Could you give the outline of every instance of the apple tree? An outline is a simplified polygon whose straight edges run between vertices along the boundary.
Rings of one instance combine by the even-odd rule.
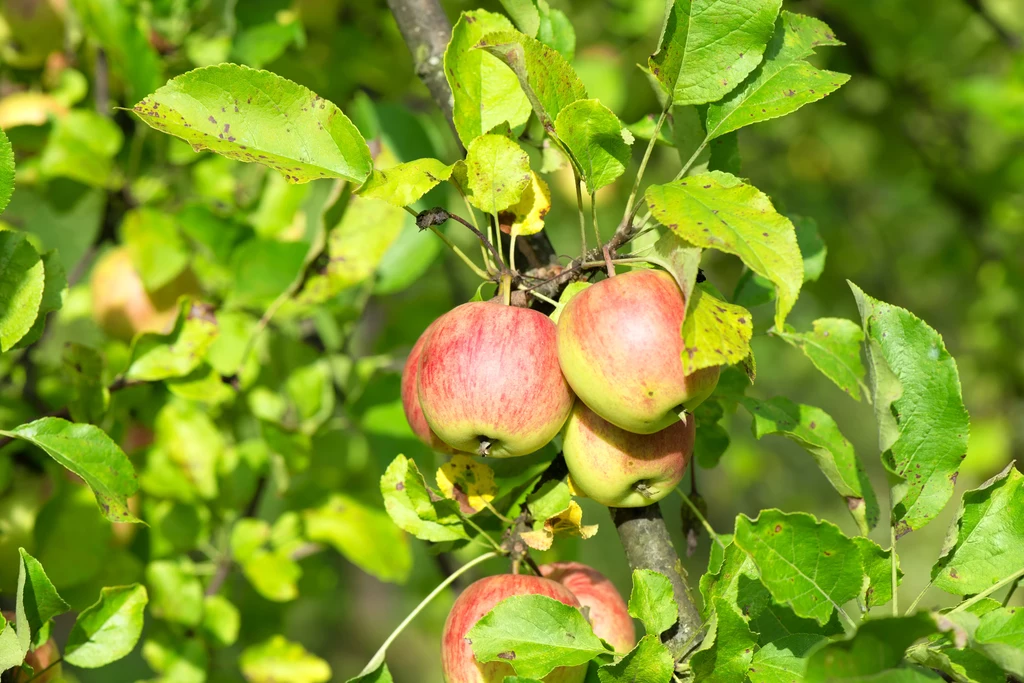
[[[216,3],[26,2],[26,14],[5,10],[13,69],[39,70],[40,85],[0,100],[0,251],[0,668],[6,681],[90,680],[388,682],[396,639],[442,595],[457,594],[431,652],[448,683],[539,683],[1011,680],[1024,677],[1024,612],[1011,603],[1024,574],[1024,479],[1013,465],[953,501],[970,431],[958,370],[938,331],[913,313],[848,282],[859,318],[820,317],[804,328],[788,323],[804,285],[821,277],[827,249],[813,217],[791,214],[744,174],[738,138],[750,127],[794,114],[844,87],[851,77],[819,66],[819,53],[844,46],[827,22],[770,0],[669,0],[660,33],[635,73],[659,105],[637,121],[624,121],[588,89],[573,63],[579,45],[570,15],[542,0],[501,0],[502,12],[467,8],[452,24],[436,0],[396,0],[352,8],[354,27],[395,26],[409,51],[350,56],[344,67],[380,70],[379,90],[425,88],[436,110],[431,124],[362,92],[341,106],[296,81],[317,82],[301,64],[274,61],[307,36],[292,10],[235,14]],[[771,507],[714,527],[698,482],[725,455],[732,415],[748,415],[756,438],[783,436],[811,456],[803,464],[844,509],[842,521]],[[339,667],[285,634],[286,604],[306,595],[328,605],[340,558],[384,583],[424,582],[412,570],[426,561],[438,569],[421,602],[386,611],[390,626],[370,660]],[[878,491],[836,419],[820,407],[758,392],[755,336],[818,371],[841,392],[872,407],[888,489]],[[933,549],[925,591],[906,601],[898,541],[955,509],[944,544]],[[612,526],[633,581],[621,594],[604,567],[563,560],[558,551]],[[554,215],[571,216],[573,253],[562,255],[549,236]],[[661,510],[681,506],[687,546],[681,556]],[[654,156],[673,158],[671,175],[652,179]],[[410,58],[420,83],[388,74]],[[951,607],[932,607],[930,590],[956,596]],[[700,544],[710,549],[706,568],[688,560]],[[340,587],[345,602],[365,599],[356,585]],[[364,40],[355,29],[330,40]]]

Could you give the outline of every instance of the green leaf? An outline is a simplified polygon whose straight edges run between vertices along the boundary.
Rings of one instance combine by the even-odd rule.
[[[704,368],[740,363],[751,354],[750,340],[753,333],[753,325],[751,313],[741,306],[724,302],[713,296],[705,286],[696,285],[681,330],[684,348],[681,357],[684,373],[689,374]]]
[[[799,633],[785,636],[764,645],[753,656],[748,674],[751,683],[787,683],[804,680],[808,661],[806,655],[820,644],[828,640],[822,635]]]
[[[990,681],[998,681],[1005,676],[1004,669],[976,649],[968,648],[959,649],[949,644],[937,645],[927,640],[910,648],[907,654],[908,660],[929,668],[940,671],[948,676],[948,680],[954,680],[960,683],[986,683]]]
[[[40,339],[44,333],[48,315],[61,309],[68,289],[66,275],[57,250],[51,250],[41,255],[44,272],[44,289],[35,321],[29,331],[12,348],[26,348]]]
[[[263,164],[279,171],[291,182],[302,183],[319,178],[342,178],[360,184],[371,174],[372,162],[368,147],[356,128],[336,105],[319,97],[306,88],[272,73],[230,64],[222,64],[194,70],[177,77],[134,106],[133,111],[148,125],[189,142],[197,150],[209,150],[232,159]]]
[[[852,538],[854,542],[858,547],[867,581],[860,598],[864,606],[868,608],[887,604],[892,601],[891,550],[885,550],[872,540],[862,536]],[[897,563],[897,584],[901,579],[903,574]]]
[[[538,7],[538,0],[501,0],[502,6],[514,22],[517,28],[523,33],[531,37],[536,37],[540,27],[541,17],[540,11]]]
[[[754,521],[742,514],[736,518],[735,544],[748,553],[760,572],[761,579],[775,600],[790,607],[798,616],[812,618],[822,625],[846,602],[855,598],[860,593],[863,577],[862,563],[849,561],[859,554],[857,546],[834,525],[805,513],[783,513],[777,510],[764,510]]]
[[[519,676],[541,679],[559,666],[571,667],[584,664],[606,650],[579,609],[545,596],[535,595],[521,595],[507,598],[482,617],[466,635],[471,641],[476,659],[481,663],[504,661],[511,665]]]
[[[1000,473],[976,489],[965,492],[957,518],[951,525],[939,559],[931,570],[932,582],[943,590],[956,595],[970,595],[984,591],[1024,567],[1024,477],[1011,463]]]
[[[809,683],[863,680],[860,678],[876,675],[898,667],[903,660],[906,649],[917,640],[938,632],[938,627],[933,617],[926,613],[920,613],[912,616],[902,617],[887,617],[863,621],[854,635],[846,640],[832,642],[814,651],[809,658],[805,680]],[[884,679],[863,678],[872,681]]]
[[[641,621],[648,635],[659,636],[677,622],[679,614],[671,583],[667,577],[656,571],[645,569],[638,569],[633,572],[633,586],[628,605],[628,611],[631,616]]]
[[[243,573],[255,590],[266,599],[275,602],[285,602],[293,600],[298,597],[298,582],[302,575],[301,568],[287,553],[276,549],[272,550],[258,548],[241,563]]]
[[[188,267],[192,249],[183,237],[175,216],[149,207],[143,207],[127,212],[121,225],[121,235],[135,268],[148,291],[153,292],[170,283]]]
[[[655,132],[658,116],[653,114],[649,114],[638,120],[625,126],[635,138],[644,141],[650,141]],[[672,132],[665,124],[658,133],[656,144],[670,147],[674,146],[673,141],[671,136]]]
[[[867,394],[867,388],[864,384],[865,370],[861,360],[860,345],[864,338],[862,328],[852,321],[838,318],[819,318],[812,323],[812,331],[800,333],[787,326],[786,331],[777,331],[776,334],[802,351],[818,370],[854,399],[860,402],[862,389]]]
[[[19,549],[21,560],[17,595],[18,635],[24,650],[33,642],[36,634],[53,618],[69,611],[70,607],[57,592],[39,561],[23,549]],[[26,628],[22,627],[21,616],[24,615]]]
[[[556,50],[570,62],[574,59],[577,41],[574,27],[570,19],[562,10],[550,8],[546,1],[538,0],[538,5],[541,11],[540,25],[536,37],[542,43]]]
[[[310,304],[323,303],[349,288],[359,285],[371,278],[390,247],[398,239],[403,227],[412,222],[412,217],[400,208],[387,203],[357,196],[351,199],[339,223],[329,230],[327,237],[326,265],[308,279],[298,297],[299,301]]]
[[[386,664],[382,662],[380,666],[374,671],[364,675],[349,679],[346,683],[393,683],[393,679],[389,670]],[[517,681],[521,679],[511,679],[507,676],[506,682],[510,680]]]
[[[568,507],[572,499],[570,491],[566,482],[561,480],[552,480],[544,484],[527,498],[527,506],[533,518],[538,521],[546,520],[564,510]]]
[[[774,29],[774,24],[781,6],[781,0],[674,0],[668,12],[657,52],[649,59],[649,67],[676,105],[699,104],[713,102],[734,89],[759,63]]]
[[[88,189],[66,183],[52,183],[46,189],[21,186],[13,197],[4,215],[6,221],[19,226],[38,237],[44,249],[57,249],[59,258],[66,272],[72,272],[98,236],[107,193],[93,189]]]
[[[250,683],[276,683],[287,680],[291,683],[324,683],[332,678],[331,668],[327,662],[307,651],[300,644],[289,641],[282,635],[274,635],[264,642],[250,646],[243,651],[239,659],[239,665],[246,680]]]
[[[974,646],[1010,674],[1019,677],[1024,676],[1024,609],[1017,607],[1001,607],[982,616],[972,638]]]
[[[113,190],[119,188],[123,182],[122,173],[117,169],[115,158],[124,143],[124,135],[116,123],[111,119],[89,110],[71,110],[66,116],[56,119],[53,130],[48,139],[39,161],[39,171],[46,177],[66,177],[93,187]]]
[[[824,270],[827,253],[827,248],[819,233],[817,222],[812,218],[796,215],[789,215],[791,220],[795,226],[798,244],[803,260],[805,282],[817,281],[820,277]]]
[[[593,193],[610,184],[623,174],[630,159],[633,137],[613,112],[595,99],[582,99],[566,105],[557,116],[554,126],[556,134],[572,155],[589,192]]]
[[[818,466],[834,488],[843,498],[861,533],[865,535],[878,523],[879,506],[871,484],[851,444],[842,434],[832,417],[820,409],[810,406],[797,404],[784,397],[776,397],[766,401],[745,397],[740,401],[753,417],[752,430],[757,440],[768,434],[778,434],[786,437],[800,445],[813,456]]]
[[[305,510],[303,514],[307,536],[310,541],[328,543],[357,566],[383,581],[402,583],[408,578],[412,568],[412,556],[408,539],[395,525],[384,511],[367,505],[349,496],[340,493],[334,495],[321,507]]]
[[[133,7],[118,0],[72,0],[76,16],[86,30],[86,34],[103,48],[112,71],[124,85],[127,101],[135,101],[159,86],[163,81],[161,58],[150,42],[147,34],[141,29],[136,11]]]
[[[185,556],[177,560],[159,560],[150,562],[146,568],[146,582],[149,589],[150,609],[154,616],[167,621],[195,628],[203,621],[203,587],[195,573],[194,563]]]
[[[209,349],[219,334],[219,328],[210,306],[184,299],[174,329],[168,334],[146,333],[136,338],[132,347],[132,359],[125,376],[128,380],[141,381],[154,381],[185,376],[197,368],[204,360]]]
[[[884,465],[900,481],[892,486],[893,520],[898,537],[927,524],[941,511],[952,495],[959,464],[966,455],[969,430],[969,416],[963,403],[956,363],[946,350],[939,334],[907,310],[873,299],[850,282],[862,318],[869,351],[870,384],[879,432],[879,444]]]
[[[633,683],[641,681],[645,683],[671,683],[674,671],[674,660],[667,648],[656,635],[645,635],[635,648],[617,663],[601,666],[598,670],[598,680],[602,683]]]
[[[361,196],[385,201],[398,208],[409,206],[420,200],[428,192],[441,182],[447,180],[451,175],[453,167],[431,158],[425,158],[404,163],[382,170],[374,170],[359,192]]]
[[[683,294],[684,300],[689,307],[695,287],[701,260],[702,250],[693,246],[671,232],[665,231],[655,243],[653,252],[647,255],[647,260],[651,263],[659,265],[672,275]]]
[[[468,146],[465,164],[466,175],[465,194],[472,205],[487,214],[495,214],[517,203],[530,183],[529,157],[516,142],[502,135],[488,134],[474,139]]]
[[[849,79],[848,75],[818,69],[804,60],[820,46],[841,45],[827,25],[817,19],[785,11],[778,18],[773,36],[764,54],[764,60],[742,85],[718,102],[708,106],[706,125],[709,139],[713,139],[745,126],[789,114],[806,104],[819,100],[837,89]]]
[[[742,160],[740,153],[738,135],[733,133],[711,140],[708,144],[709,155],[707,167],[707,171],[720,171],[739,176],[741,172]]]
[[[710,172],[664,185],[655,185],[648,188],[646,197],[653,216],[680,237],[698,247],[715,249],[737,255],[750,269],[772,281],[779,292],[774,325],[783,330],[785,318],[796,302],[803,279],[803,266],[793,225],[786,217],[776,212],[767,196],[731,175],[719,172]]]
[[[29,333],[37,318],[43,298],[45,283],[44,263],[24,233],[0,229],[0,352],[6,352]]]
[[[133,467],[125,454],[107,434],[93,425],[72,423],[60,418],[46,417],[8,431],[0,430],[3,434],[30,442],[42,449],[61,465],[80,477],[90,486],[104,515],[112,522],[139,522],[128,509],[127,499],[137,491],[138,485]]]
[[[381,488],[386,510],[394,523],[400,528],[423,540],[437,542],[468,540],[469,536],[459,516],[457,503],[446,499],[434,500],[415,462],[400,454],[389,466],[381,480]]]
[[[184,683],[206,683],[209,664],[209,656],[206,644],[199,637],[182,634],[159,622],[153,630],[148,632],[142,648],[142,655],[148,665],[155,671],[161,674],[164,681],[172,681]]]
[[[85,668],[98,668],[119,660],[131,652],[138,642],[142,632],[145,608],[148,603],[148,595],[144,586],[134,585],[103,588],[98,601],[80,613],[69,635],[64,654],[65,661],[75,666]]]
[[[698,680],[714,683],[730,683],[743,680],[757,649],[757,639],[743,615],[727,600],[716,598],[712,602],[713,609],[708,624],[708,634],[691,659],[690,664]]]
[[[108,408],[110,394],[103,377],[104,363],[103,356],[96,350],[88,346],[71,342],[65,347],[63,358],[63,369],[70,385],[73,389],[74,397],[69,406],[71,417],[77,422],[99,423]]]
[[[530,113],[530,104],[517,79],[496,57],[474,48],[487,33],[512,29],[512,24],[504,16],[483,10],[463,12],[452,31],[452,36],[444,56],[445,75],[453,94],[453,117],[455,126],[463,145],[467,147],[476,138],[507,122],[512,129],[526,123]]]
[[[12,146],[4,131],[0,129],[0,214],[7,206],[13,193],[15,185],[15,158]]]
[[[194,403],[180,400],[167,401],[156,416],[155,427],[156,437],[154,447],[147,459],[147,470],[143,480],[162,479],[164,483],[172,482],[175,474],[185,480],[188,494],[177,499],[190,503],[197,497],[209,500],[216,498],[218,494],[217,468],[219,459],[225,448],[224,437],[205,408]],[[166,459],[169,471],[164,471],[154,478],[152,468],[158,452]]]
[[[478,43],[477,47],[490,53],[506,64],[516,76],[534,111],[546,131],[551,132],[555,130],[555,121],[563,109],[574,101],[588,98],[586,88],[567,60],[557,51],[530,37],[515,31],[490,32]]]

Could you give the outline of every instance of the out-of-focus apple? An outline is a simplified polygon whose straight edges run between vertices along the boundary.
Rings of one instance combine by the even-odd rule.
[[[109,336],[128,341],[138,333],[148,332],[165,333],[171,331],[178,312],[177,303],[179,297],[186,294],[198,295],[201,290],[198,282],[191,270],[187,268],[167,284],[152,292],[147,291],[125,247],[118,247],[105,254],[94,267],[90,280],[93,312],[94,319]]]

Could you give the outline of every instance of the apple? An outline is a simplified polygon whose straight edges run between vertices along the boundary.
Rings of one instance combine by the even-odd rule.
[[[471,302],[457,307],[434,322],[421,352],[418,375],[418,395],[426,421],[440,439],[456,450],[501,458],[525,455],[540,449],[558,434],[572,407],[574,398],[561,372],[556,347],[556,326],[548,317],[537,311],[490,302]]]
[[[147,291],[131,260],[129,253],[125,247],[117,247],[103,256],[94,267],[90,280],[92,300],[93,316],[102,329],[110,336],[129,342],[136,334],[146,332],[167,333],[172,329],[178,313],[177,301],[180,296],[187,294],[200,294],[200,286],[191,270],[187,269],[161,288],[152,292]]]
[[[569,589],[556,581],[532,575],[515,575],[507,574],[487,577],[477,581],[464,590],[455,602],[447,618],[442,635],[442,669],[446,683],[503,683],[505,677],[516,675],[511,665],[502,661],[491,662],[484,664],[477,662],[473,653],[471,641],[465,636],[479,620],[498,604],[509,597],[519,595],[543,595],[580,609],[581,604]],[[546,683],[582,683],[586,676],[587,664],[574,667],[559,667],[542,679]]]
[[[595,634],[610,644],[618,653],[627,653],[637,644],[634,624],[626,603],[612,582],[595,569],[584,564],[575,562],[557,562],[540,566],[541,574],[563,585],[573,593],[584,608]]]
[[[685,422],[678,421],[653,434],[638,434],[621,429],[605,420],[581,402],[577,402],[563,432],[563,453],[574,487],[585,495],[608,507],[641,507],[653,504],[668,495],[682,479],[693,452],[695,436],[695,418],[690,414]]]
[[[53,664],[62,657],[55,641],[51,638],[42,645],[27,653],[25,663],[33,668],[33,674],[29,675],[19,669],[12,679],[14,683],[26,683],[30,680],[34,683],[56,683],[62,680],[62,668],[60,663]],[[12,611],[4,610],[3,615],[8,623],[8,627],[13,628],[16,620],[16,614]],[[45,670],[45,673],[39,674]]]
[[[429,426],[421,408],[418,393],[418,384],[419,362],[425,341],[433,329],[433,323],[419,338],[410,352],[404,367],[401,384],[401,393],[403,408],[408,422],[415,435],[433,450],[450,454],[456,451],[440,439]]]
[[[692,410],[709,396],[717,384],[720,370],[717,366],[700,370],[689,375],[683,373],[681,358],[683,348],[681,329],[685,314],[685,302],[680,289],[668,273],[655,270],[634,270],[599,282],[582,291],[568,302],[558,320],[558,355],[563,373],[576,395],[601,417],[630,432],[649,434],[660,431],[676,421],[681,410]]]

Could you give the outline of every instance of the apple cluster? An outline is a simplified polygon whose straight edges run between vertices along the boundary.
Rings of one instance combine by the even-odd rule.
[[[588,619],[595,634],[621,653],[630,651],[636,643],[634,626],[625,602],[612,583],[598,571],[581,563],[567,562],[540,566],[542,576],[505,574],[486,577],[474,583],[460,594],[447,618],[442,637],[442,668],[446,683],[500,683],[516,675],[509,663],[499,661],[481,664],[474,657],[471,642],[464,636],[480,619],[506,598],[518,595],[542,595],[580,609]],[[583,683],[587,673],[587,664],[579,666],[557,668],[544,678],[544,683]]]
[[[669,494],[682,478],[693,451],[696,421],[684,417],[711,394],[718,382],[719,367],[706,368],[688,375],[683,372],[681,330],[686,308],[682,292],[668,272],[640,268],[590,285],[570,299],[561,310],[556,323],[538,311],[490,302],[470,302],[457,307],[433,322],[418,340],[407,360],[402,380],[402,401],[412,431],[433,449],[445,453],[461,452],[494,457],[515,457],[535,452],[562,432],[562,449],[575,491],[609,507],[638,507],[652,504]]]

